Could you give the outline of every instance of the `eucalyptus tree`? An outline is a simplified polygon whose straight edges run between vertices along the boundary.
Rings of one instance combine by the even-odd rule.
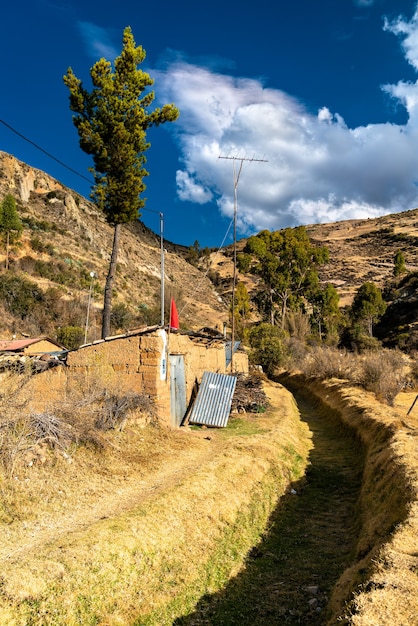
[[[312,321],[317,324],[319,337],[322,341],[324,335],[329,339],[333,337],[337,339],[337,329],[338,325],[341,321],[342,317],[339,306],[340,297],[335,287],[328,283],[324,287],[319,289],[312,297],[310,301],[312,305]]]
[[[242,266],[249,265],[251,271],[260,277],[260,286],[257,301],[259,308],[270,320],[271,325],[275,323],[275,318],[278,308],[282,329],[285,325],[286,317],[289,306],[296,309],[301,307],[304,301],[309,301],[313,293],[319,289],[318,267],[329,260],[328,248],[312,244],[304,226],[293,228],[288,228],[278,231],[262,231],[257,235],[249,238],[244,249],[244,254],[250,257],[250,263],[246,262],[245,257],[241,259]]]
[[[373,326],[382,316],[386,312],[387,305],[383,298],[381,290],[372,282],[364,282],[356,293],[350,311],[350,317],[353,322],[365,327],[369,336],[373,338]]]
[[[95,181],[91,196],[98,207],[104,212],[107,222],[114,227],[112,252],[105,286],[102,328],[102,338],[109,336],[113,285],[115,277],[120,239],[121,226],[140,218],[140,209],[145,206],[145,199],[140,196],[146,188],[143,179],[149,174],[145,168],[146,159],[145,153],[150,147],[145,134],[150,127],[178,119],[179,112],[174,103],[149,111],[156,94],[148,89],[154,82],[150,75],[137,67],[145,60],[146,52],[142,47],[136,45],[131,28],[127,27],[123,32],[123,49],[113,64],[102,57],[89,69],[93,88],[89,92],[70,67],[64,77],[64,83],[69,89],[70,109],[74,112],[73,122],[78,132],[80,146],[83,151],[92,156],[94,165],[91,169]]]

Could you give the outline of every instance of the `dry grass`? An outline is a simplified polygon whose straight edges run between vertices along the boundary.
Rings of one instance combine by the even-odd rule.
[[[270,514],[287,485],[302,474],[311,443],[306,427],[300,422],[292,397],[278,385],[268,389],[272,408],[263,414],[236,417],[227,430],[164,430],[149,424],[128,421],[125,430],[100,431],[101,448],[86,437],[83,444],[43,445],[33,459],[22,455],[9,479],[4,471],[1,484],[0,625],[11,626],[39,626],[112,625],[171,626],[177,617],[189,614],[202,595],[222,589],[230,578],[239,572],[245,557],[263,534]],[[418,613],[418,594],[416,541],[418,524],[418,462],[416,444],[418,418],[413,414],[405,415],[416,395],[396,396],[393,409],[378,403],[373,394],[334,380],[328,383],[302,380],[298,381],[340,413],[343,422],[355,429],[368,451],[362,491],[362,528],[357,547],[357,563],[343,574],[334,590],[330,605],[336,617],[329,624],[344,623],[354,626],[410,626]],[[89,422],[86,433],[94,427],[94,414],[89,416],[90,407],[81,404],[79,417],[73,417],[72,429],[78,430],[83,419]],[[61,425],[53,420],[37,421],[43,438],[46,426],[60,442]],[[351,603],[344,605],[351,593]]]
[[[298,364],[298,368],[305,376],[323,380],[335,378],[349,381],[354,384],[374,393],[377,399],[381,402],[392,406],[397,395],[411,384],[411,376],[407,357],[399,351],[384,349],[366,352],[362,354],[354,354],[345,350],[331,347],[317,346],[309,351]]]
[[[335,616],[340,615],[338,622],[358,626],[408,626],[418,624],[418,557],[416,548],[418,533],[418,452],[417,447],[418,419],[410,414],[408,418],[398,402],[394,410],[377,403],[372,394],[366,395],[358,389],[333,381],[326,383],[312,383],[308,385],[311,392],[320,396],[326,404],[338,410],[344,423],[354,428],[368,450],[361,497],[363,513],[361,532],[357,548],[357,563],[344,573],[335,587],[331,603]],[[354,594],[351,602],[343,612],[344,603],[350,592]],[[335,619],[328,626],[334,626]]]
[[[0,554],[2,565],[2,600],[0,606],[0,623],[13,625],[134,624],[167,625],[193,605],[204,592],[218,589],[240,567],[245,555],[263,531],[269,514],[288,483],[300,475],[309,447],[307,428],[300,424],[294,404],[287,392],[278,386],[273,389],[275,407],[280,402],[281,410],[246,418],[252,428],[228,434],[224,431],[211,432],[208,438],[205,431],[164,431],[151,426],[140,429],[131,427],[107,435],[112,444],[99,455],[92,449],[84,447],[75,450],[70,461],[61,455],[51,455],[45,464],[23,469],[17,477],[17,498],[21,503],[25,497],[31,500],[31,506],[21,506],[20,515],[7,526]]]

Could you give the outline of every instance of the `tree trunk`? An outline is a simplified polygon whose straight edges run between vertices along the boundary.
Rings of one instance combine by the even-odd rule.
[[[102,323],[102,339],[106,339],[110,334],[110,323],[112,304],[112,293],[114,280],[116,272],[120,238],[121,224],[115,224],[114,229],[113,245],[112,250],[108,274],[106,280],[104,295],[104,301]]]
[[[284,329],[287,312],[287,302],[288,296],[286,295],[284,295],[282,299],[282,303],[281,322],[281,328]]]
[[[9,231],[7,231],[6,244],[6,253],[5,266],[6,272],[9,268],[9,249],[10,239],[10,235]]]

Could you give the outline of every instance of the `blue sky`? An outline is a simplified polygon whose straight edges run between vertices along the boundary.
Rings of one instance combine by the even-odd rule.
[[[45,171],[88,198],[90,158],[81,151],[68,104],[68,92],[61,79],[69,65],[89,89],[89,69],[101,55],[111,60],[120,53],[123,28],[131,25],[136,41],[148,54],[142,66],[155,80],[156,106],[173,101],[181,110],[178,122],[150,130],[151,149],[147,152],[146,208],[141,219],[158,233],[159,212],[163,212],[165,237],[175,243],[216,247],[231,242],[234,188],[233,161],[218,158],[224,156],[256,160],[244,161],[238,185],[238,237],[244,237],[263,229],[377,216],[418,207],[418,10],[416,1],[394,0],[258,0],[250,6],[234,0],[203,3],[187,0],[134,3],[129,0],[24,0],[2,6],[0,48],[1,54],[0,149],[33,166]],[[53,159],[12,131],[6,124],[57,159]]]

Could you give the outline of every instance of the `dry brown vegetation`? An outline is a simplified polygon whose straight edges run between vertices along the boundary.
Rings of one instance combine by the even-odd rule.
[[[383,349],[370,351],[366,351],[359,355],[346,350],[327,346],[318,346],[305,352],[302,357],[295,362],[297,369],[307,377],[322,380],[335,378],[345,380],[375,394],[377,400],[392,407],[399,392],[411,389],[417,385],[416,373],[414,369],[414,361],[398,350]]]
[[[10,379],[10,393],[2,396],[2,422],[15,439],[11,465],[5,463],[1,472],[0,623],[10,626],[95,624],[171,626],[174,619],[190,612],[203,594],[217,592],[245,566],[245,557],[264,533],[269,516],[290,484],[302,476],[312,444],[306,425],[300,421],[292,396],[278,384],[266,386],[271,406],[265,413],[234,416],[227,430],[163,430],[149,420],[129,419],[124,429],[98,429],[95,418],[109,395],[93,387],[84,398],[73,398],[73,412],[67,404],[31,422],[14,378]],[[376,401],[375,396],[340,381],[314,381],[294,375],[286,382],[321,398],[359,436],[367,451],[361,499],[361,527],[354,564],[340,577],[329,604],[333,612],[328,625],[343,623],[359,626],[416,624],[418,590],[416,542],[418,523],[418,462],[416,444],[418,418],[406,415],[415,393],[397,394],[392,409]],[[15,414],[14,429],[5,416]],[[19,417],[12,411],[19,406]]]
[[[149,425],[143,428],[132,425],[106,435],[107,446],[98,454],[95,448],[80,446],[63,454],[61,450],[47,449],[44,461],[16,466],[11,480],[2,482],[2,522],[3,538],[0,554],[2,569],[0,623],[20,626],[32,624],[58,625],[69,624],[171,624],[174,617],[192,607],[203,592],[217,589],[241,567],[243,559],[265,528],[269,514],[289,483],[301,475],[310,444],[306,426],[300,423],[291,396],[279,386],[269,388],[272,401],[282,408],[242,420],[236,417],[232,431],[168,431]]]

